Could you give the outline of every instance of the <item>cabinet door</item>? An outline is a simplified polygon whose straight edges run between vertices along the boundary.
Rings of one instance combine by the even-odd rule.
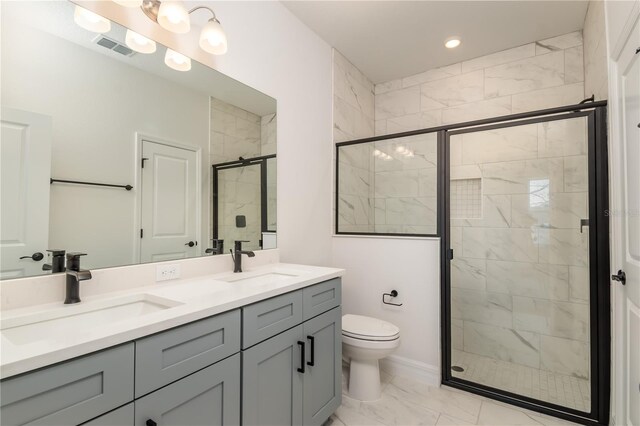
[[[304,335],[307,343],[306,370],[304,377],[303,425],[322,425],[341,404],[341,308],[337,307],[304,323]]]
[[[237,425],[240,421],[240,353],[228,358],[158,390],[140,399],[135,402],[135,426],[142,426],[153,424],[170,426]]]
[[[303,326],[299,325],[259,344],[243,352],[243,425],[302,425],[302,409],[303,373],[298,371],[304,364],[302,347],[298,342],[304,343],[302,339]]]
[[[1,403],[0,414],[2,426],[21,425],[41,425],[50,426],[79,424],[94,418],[106,412],[133,400],[134,346],[132,342],[65,362],[4,380],[0,384]]]

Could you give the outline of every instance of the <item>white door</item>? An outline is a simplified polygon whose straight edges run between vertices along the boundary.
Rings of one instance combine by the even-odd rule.
[[[52,130],[51,117],[10,108],[2,107],[1,111],[0,156],[1,160],[0,241],[0,278],[4,279],[41,274],[44,259],[38,260],[38,253],[45,255],[48,248],[49,214],[49,202]]]
[[[142,141],[143,166],[142,171],[141,234],[141,262],[170,260],[196,256],[200,252],[197,237],[197,222],[199,213],[197,209],[197,199],[199,192],[197,186],[197,152],[149,141]]]
[[[615,274],[619,268],[626,273],[626,284],[614,281],[612,283],[619,295],[616,299],[621,304],[616,307],[617,314],[615,330],[616,348],[621,356],[617,358],[623,365],[617,377],[623,382],[619,388],[623,406],[623,419],[619,419],[619,424],[640,425],[640,53],[635,51],[640,47],[640,20],[635,26],[623,50],[617,65],[617,88],[619,99],[620,118],[619,129],[619,176],[613,175],[613,184],[621,188],[621,197],[615,208],[620,210],[620,234],[619,255],[612,266]]]

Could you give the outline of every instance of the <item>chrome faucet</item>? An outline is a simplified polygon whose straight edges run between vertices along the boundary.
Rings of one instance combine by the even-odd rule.
[[[88,270],[80,270],[80,257],[87,254],[81,253],[67,253],[66,256],[67,263],[66,270],[66,297],[64,303],[69,304],[79,303],[81,301],[79,293],[79,286],[81,281],[92,279],[92,273]]]
[[[242,255],[245,254],[249,257],[254,257],[255,253],[252,251],[242,251],[242,242],[250,242],[245,240],[236,240],[234,243],[234,251],[230,250],[234,264],[234,273],[238,273],[242,272]]]

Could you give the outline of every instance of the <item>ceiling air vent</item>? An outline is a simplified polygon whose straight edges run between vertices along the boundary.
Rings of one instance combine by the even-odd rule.
[[[133,50],[124,45],[119,43],[114,40],[107,37],[103,35],[98,35],[93,41],[97,44],[108,49],[129,57],[133,56],[135,53]]]

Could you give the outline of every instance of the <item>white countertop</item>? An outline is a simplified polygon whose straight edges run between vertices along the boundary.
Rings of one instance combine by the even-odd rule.
[[[0,377],[5,378],[140,338],[155,333],[240,307],[343,275],[343,269],[280,263],[275,263],[248,269],[239,275],[228,272],[188,279],[168,281],[151,286],[138,287],[128,290],[112,292],[83,298],[81,303],[73,305],[64,305],[62,301],[3,311],[1,315],[2,331],[0,339]],[[25,342],[12,338],[7,330],[20,325],[23,318],[29,318],[29,324],[33,324],[34,315],[43,321],[61,315],[68,317],[70,312],[81,314],[95,310],[115,300],[170,300],[172,307],[109,323],[102,323],[79,332],[70,325],[64,330],[55,330],[44,337]],[[282,274],[275,279],[266,274]],[[29,325],[33,330],[38,325]]]

